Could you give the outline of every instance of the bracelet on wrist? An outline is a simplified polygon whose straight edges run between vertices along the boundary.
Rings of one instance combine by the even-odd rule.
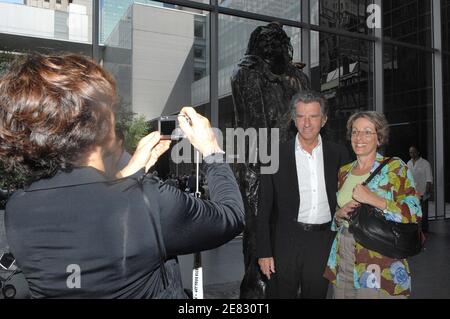
[[[225,153],[222,149],[218,148],[211,150],[204,153],[203,156],[205,158],[211,155],[218,154],[225,154]]]

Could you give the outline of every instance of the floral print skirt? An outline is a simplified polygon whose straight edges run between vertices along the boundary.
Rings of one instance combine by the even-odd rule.
[[[339,271],[337,275],[339,279],[336,285],[333,286],[333,298],[336,299],[406,299],[406,297],[401,295],[397,296],[392,296],[379,289],[373,288],[355,288],[354,284],[355,244],[354,236],[350,233],[346,227],[340,237],[340,252]],[[371,280],[376,281],[376,277]],[[371,277],[366,279],[370,281]]]

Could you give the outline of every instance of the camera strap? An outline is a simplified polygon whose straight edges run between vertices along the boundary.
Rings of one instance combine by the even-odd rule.
[[[204,299],[203,290],[203,278],[201,258],[201,252],[196,252],[198,253],[194,253],[194,263],[193,270],[192,285],[193,299]],[[196,184],[195,197],[200,199],[201,194],[199,190],[199,166],[200,158],[199,160],[200,155],[198,150],[196,150]]]

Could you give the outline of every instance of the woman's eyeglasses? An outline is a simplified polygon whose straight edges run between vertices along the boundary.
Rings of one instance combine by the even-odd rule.
[[[373,135],[377,135],[377,133],[369,130],[357,131],[359,130],[352,130],[351,135],[353,137],[361,136],[365,138],[369,138]]]

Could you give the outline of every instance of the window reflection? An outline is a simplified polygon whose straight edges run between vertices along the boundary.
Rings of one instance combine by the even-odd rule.
[[[434,161],[433,116],[432,57],[430,53],[403,47],[385,45],[385,52],[384,75],[385,89],[385,113],[390,125],[390,141],[385,154],[392,156],[400,156],[406,163],[409,159],[409,146],[414,145],[419,147],[422,157],[428,160],[433,168],[435,164]],[[429,216],[435,218],[434,199],[429,202]]]
[[[311,23],[331,28],[336,28],[348,31],[366,34],[372,33],[372,30],[367,27],[367,20],[368,16],[367,11],[368,6],[374,2],[373,0],[310,0],[311,16]]]
[[[228,8],[234,9],[266,15],[270,16],[279,17],[296,21],[300,21],[300,7],[301,1],[297,0],[244,0],[219,0],[218,2],[220,6]]]
[[[311,81],[314,89],[323,93],[328,101],[329,107],[328,122],[324,134],[330,139],[342,143],[347,143],[346,136],[346,122],[351,114],[359,110],[366,110],[374,108],[373,101],[373,45],[371,42],[324,33],[320,33],[314,32],[313,37],[314,41],[311,50]]]
[[[0,33],[2,33],[41,38],[70,41],[71,42],[92,43],[92,0],[81,0],[41,1],[25,0],[23,1],[0,1]]]
[[[432,45],[431,30],[432,21],[431,18],[431,0],[415,0],[399,1],[383,0],[383,30],[384,36],[395,40],[429,47]]]
[[[138,3],[132,3],[106,40],[103,58],[105,66],[118,78],[118,89],[122,103],[130,106],[133,112],[144,115],[146,119],[151,120],[160,116],[178,112],[183,105],[199,106],[203,104],[209,104],[209,79],[208,75],[209,41],[206,32],[200,33],[199,28],[204,30],[208,22],[208,15],[194,12],[187,8],[182,8],[175,10],[163,6]]]

